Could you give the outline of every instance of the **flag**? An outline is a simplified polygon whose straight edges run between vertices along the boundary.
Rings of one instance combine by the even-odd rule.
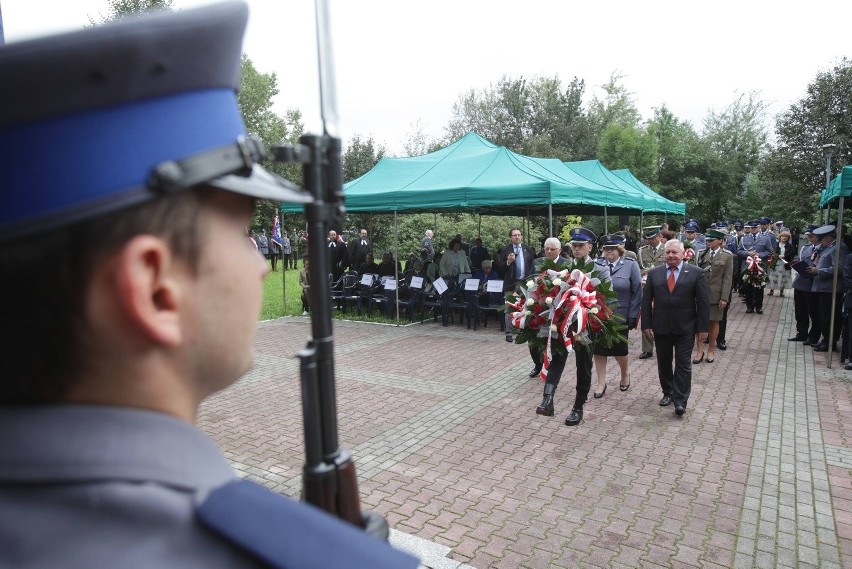
[[[277,244],[278,246],[282,246],[283,240],[282,241],[281,229],[278,214],[274,218],[271,240]]]

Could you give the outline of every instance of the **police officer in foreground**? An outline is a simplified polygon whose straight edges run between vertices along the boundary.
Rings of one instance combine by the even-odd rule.
[[[4,276],[0,377],[0,542],[0,567],[205,567],[416,567],[418,561],[351,525],[238,478],[211,439],[194,427],[200,401],[233,383],[252,366],[253,345],[267,264],[245,237],[256,198],[305,203],[309,197],[257,165],[262,149],[246,139],[236,97],[247,8],[235,2],[133,19],[77,32],[0,47],[0,163],[4,176],[0,207],[0,270]]]
[[[821,339],[819,343],[813,345],[814,352],[825,352],[829,350],[829,341],[833,352],[837,351],[836,343],[840,337],[842,322],[840,317],[841,313],[845,285],[843,277],[843,269],[848,250],[844,242],[837,240],[837,230],[833,223],[814,229],[813,233],[820,241],[821,249],[815,261],[815,265],[807,268],[807,273],[813,276],[812,292],[816,295],[818,304],[821,333]],[[835,266],[835,247],[840,247],[839,257],[840,261],[840,266]],[[836,294],[833,290],[834,274],[839,270]]]
[[[806,271],[797,271],[794,277],[793,284],[794,312],[796,323],[796,335],[788,339],[788,341],[802,341],[804,345],[812,345],[818,343],[821,335],[821,328],[817,293],[812,292],[814,275]],[[798,260],[806,263],[807,267],[814,267],[821,251],[820,239],[813,233],[818,227],[810,223],[806,228],[805,235],[809,242],[799,249]]]
[[[593,357],[593,346],[587,345],[577,345],[574,350],[576,369],[576,387],[575,400],[571,411],[564,421],[567,426],[577,426],[583,419],[583,408],[591,388]],[[554,353],[553,359],[547,372],[542,402],[536,409],[537,414],[548,416],[554,416],[554,394],[559,384],[568,357],[567,353]],[[570,243],[572,250],[572,260],[565,265],[569,271],[581,260],[586,264],[594,263],[592,255],[596,239],[595,233],[585,227],[577,227],[570,230]],[[601,266],[595,265],[589,273],[591,278],[597,278],[603,281],[611,281],[609,270],[602,270]]]

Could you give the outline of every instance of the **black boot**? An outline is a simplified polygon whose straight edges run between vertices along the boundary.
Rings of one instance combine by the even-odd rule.
[[[546,384],[544,387],[543,399],[541,403],[536,409],[536,413],[545,416],[553,416],[554,412],[553,397],[555,392],[556,386],[552,384]]]

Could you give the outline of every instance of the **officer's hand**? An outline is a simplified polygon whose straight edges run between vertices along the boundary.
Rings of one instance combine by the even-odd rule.
[[[627,325],[629,330],[635,330],[638,324],[638,319],[636,318],[629,318],[627,321]]]

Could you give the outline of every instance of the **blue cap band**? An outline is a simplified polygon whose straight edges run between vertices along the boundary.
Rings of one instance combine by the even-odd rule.
[[[185,93],[35,122],[10,126],[0,130],[0,161],[5,178],[4,184],[19,191],[3,192],[0,198],[0,224],[34,219],[69,208],[97,204],[105,199],[122,200],[122,194],[146,192],[145,184],[154,166],[164,161],[179,159],[234,142],[245,133],[233,90],[221,88]]]

